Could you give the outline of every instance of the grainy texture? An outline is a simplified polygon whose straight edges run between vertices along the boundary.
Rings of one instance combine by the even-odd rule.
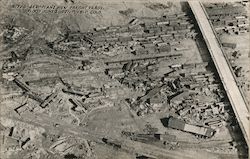
[[[248,11],[249,5],[247,1],[201,1],[197,4],[204,9],[191,7],[187,1],[137,0],[112,0],[106,1],[96,0],[92,1],[74,0],[22,0],[14,1],[0,0],[0,159],[49,159],[131,159],[135,158],[172,159],[196,159],[248,158],[247,142],[249,125],[249,93],[250,89],[249,62],[249,28]]]

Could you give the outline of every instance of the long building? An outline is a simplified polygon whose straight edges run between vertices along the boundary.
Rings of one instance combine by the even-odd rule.
[[[189,6],[190,6],[198,24],[201,31],[203,37],[209,50],[211,56],[213,60],[226,92],[238,122],[248,146],[249,148],[250,144],[250,139],[249,112],[247,108],[247,105],[243,97],[243,95],[239,89],[237,85],[237,82],[234,76],[229,64],[226,59],[222,50],[219,42],[211,25],[208,20],[208,17],[204,8],[202,4],[198,1],[189,1]]]

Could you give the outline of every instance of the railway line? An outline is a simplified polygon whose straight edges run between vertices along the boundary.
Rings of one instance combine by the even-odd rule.
[[[15,116],[8,117],[4,116],[2,116],[2,118],[6,118],[17,121],[26,123],[37,127],[44,128],[47,133],[56,134],[66,134],[70,136],[74,136],[79,138],[83,138],[87,140],[96,142],[96,143],[104,145],[105,144],[102,140],[104,136],[96,133],[90,132],[88,129],[84,128],[80,128],[73,125],[72,124],[62,123],[62,121],[58,121],[58,120],[43,114],[37,115],[36,115],[29,113],[28,117],[22,117],[22,118]],[[127,152],[131,154],[139,155],[154,156],[157,158],[166,159],[178,159],[182,158],[189,159],[193,159],[193,153],[188,151],[185,153],[181,152],[183,151],[175,150],[169,150],[152,145],[134,141],[132,141],[128,139],[118,139],[111,137],[107,137],[112,141],[117,141],[117,143],[121,143],[121,147],[120,150],[123,151]],[[211,157],[215,157],[215,155],[211,154],[206,154]],[[60,125],[54,126],[52,125],[55,124],[60,122]],[[202,153],[199,153],[198,156],[202,157]]]

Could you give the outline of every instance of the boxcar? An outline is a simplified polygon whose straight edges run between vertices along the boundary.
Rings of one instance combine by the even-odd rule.
[[[215,131],[214,129],[207,127],[202,127],[194,125],[188,124],[183,121],[173,117],[170,117],[168,121],[168,127],[180,130],[187,132],[188,132],[199,135],[207,137],[212,137],[214,135]]]

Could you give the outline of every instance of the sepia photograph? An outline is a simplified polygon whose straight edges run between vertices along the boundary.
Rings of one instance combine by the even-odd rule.
[[[248,0],[183,0],[179,1],[171,0],[0,0],[0,159],[250,159],[249,147],[250,143],[250,50],[249,17],[250,9]]]

